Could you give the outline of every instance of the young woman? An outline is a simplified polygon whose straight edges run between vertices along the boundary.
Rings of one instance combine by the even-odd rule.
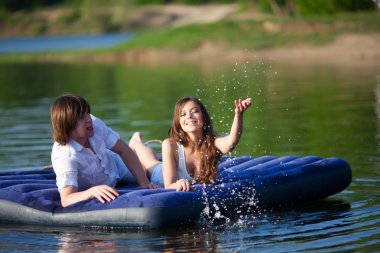
[[[110,201],[119,196],[118,192],[114,188],[118,180],[136,179],[140,186],[146,188],[156,188],[150,182],[144,170],[135,154],[126,143],[122,140],[118,134],[104,124],[104,122],[90,114],[90,106],[84,98],[75,95],[67,94],[57,98],[51,107],[51,121],[53,132],[54,143],[51,154],[52,164],[56,175],[57,185],[60,193],[62,206],[66,206],[81,201],[96,198],[103,203]]]
[[[221,137],[215,135],[210,117],[204,105],[196,97],[186,97],[179,100],[175,106],[172,123],[169,133],[169,138],[165,139],[162,144],[162,164],[157,160],[153,150],[144,144],[139,133],[135,133],[132,137],[129,144],[131,148],[135,151],[141,163],[149,173],[153,183],[163,185],[167,188],[175,189],[178,191],[189,191],[193,181],[200,183],[213,183],[217,176],[217,165],[222,154],[232,151],[239,142],[243,128],[243,113],[251,104],[251,98],[243,100],[239,99],[234,101],[235,107],[235,113],[233,123],[229,135]]]

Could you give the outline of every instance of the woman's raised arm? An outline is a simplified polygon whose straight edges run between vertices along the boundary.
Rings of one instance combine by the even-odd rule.
[[[239,141],[242,134],[243,128],[243,114],[246,109],[250,106],[252,102],[251,98],[248,98],[244,100],[240,99],[234,101],[235,107],[234,113],[235,112],[234,118],[229,135],[223,137],[219,137],[215,139],[215,146],[224,154],[230,152],[235,148]]]

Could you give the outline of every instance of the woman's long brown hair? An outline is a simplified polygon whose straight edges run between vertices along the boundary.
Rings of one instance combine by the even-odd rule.
[[[186,102],[192,101],[196,103],[200,108],[204,123],[203,128],[203,137],[198,146],[201,154],[201,168],[200,174],[198,178],[195,179],[202,183],[213,183],[217,176],[217,166],[219,161],[221,157],[221,152],[216,148],[215,143],[216,134],[214,132],[211,119],[204,105],[197,98],[193,97],[184,97],[177,102],[175,106],[174,111],[171,128],[169,130],[169,137],[173,138],[176,142],[180,142],[185,148],[189,143],[189,138],[186,133],[182,129],[180,123],[180,114]]]

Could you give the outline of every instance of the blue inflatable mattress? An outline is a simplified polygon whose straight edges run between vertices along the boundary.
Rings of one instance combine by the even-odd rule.
[[[297,204],[322,199],[340,192],[350,185],[352,177],[350,165],[340,158],[324,158],[313,156],[302,157],[290,156],[278,157],[268,156],[258,157],[242,156],[240,157],[223,157],[219,165],[219,175],[217,181],[211,185],[194,185],[193,190],[188,192],[177,192],[173,190],[161,189],[140,189],[133,185],[118,185],[119,197],[113,201],[103,204],[96,199],[79,202],[64,208],[61,206],[59,193],[55,184],[55,175],[53,169],[45,169],[29,171],[11,171],[0,173],[0,223],[9,223],[58,226],[98,226],[131,227],[158,228],[198,221],[202,215],[212,215],[216,217],[231,217],[239,211],[268,210],[279,206]]]

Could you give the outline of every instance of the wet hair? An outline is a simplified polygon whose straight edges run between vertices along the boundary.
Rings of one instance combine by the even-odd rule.
[[[172,122],[171,128],[169,130],[169,137],[173,138],[177,142],[181,143],[185,147],[189,145],[189,138],[187,134],[182,130],[180,123],[180,118],[181,112],[184,106],[187,102],[192,101],[196,103],[199,107],[202,115],[204,124],[203,127],[203,137],[198,146],[201,154],[201,169],[199,177],[195,179],[201,183],[210,183],[214,182],[217,176],[217,166],[219,161],[221,157],[221,152],[216,148],[215,143],[216,134],[214,132],[211,119],[204,105],[200,101],[200,100],[194,97],[184,97],[178,101],[175,105]]]
[[[53,139],[57,142],[62,145],[66,145],[70,138],[72,132],[76,127],[79,119],[83,117],[85,114],[90,113],[90,106],[88,102],[83,98],[79,96],[71,94],[64,94],[56,99],[52,105],[50,111]]]

